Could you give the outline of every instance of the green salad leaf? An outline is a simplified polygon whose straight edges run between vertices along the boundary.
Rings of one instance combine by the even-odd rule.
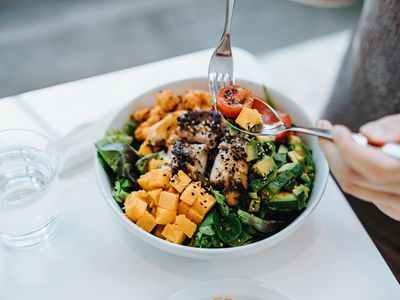
[[[272,220],[264,220],[244,211],[240,209],[239,209],[237,213],[241,222],[252,226],[257,230],[260,232],[265,233],[269,233],[275,231],[282,225],[282,221]]]
[[[110,128],[106,133],[105,137],[97,141],[97,143],[122,143],[128,145],[130,145],[133,141],[133,137],[132,135],[128,135],[126,132],[116,128]]]

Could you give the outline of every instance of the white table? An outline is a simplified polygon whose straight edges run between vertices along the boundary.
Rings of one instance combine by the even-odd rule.
[[[332,179],[329,180],[325,195],[312,215],[298,231],[280,244],[259,254],[234,261],[198,261],[173,256],[162,252],[129,235],[110,212],[101,195],[97,186],[92,162],[88,162],[58,181],[58,188],[62,196],[61,213],[56,234],[50,243],[30,250],[16,251],[0,245],[0,299],[164,299],[174,291],[199,281],[226,276],[239,276],[257,279],[298,299],[400,299],[400,287],[386,264]],[[97,118],[150,87],[170,80],[206,74],[207,64],[211,51],[204,51],[126,70],[69,83],[0,100],[0,129],[15,127],[27,127],[43,131],[55,139],[66,133],[79,123]],[[261,78],[256,60],[246,52],[235,49],[237,75],[246,78]]]

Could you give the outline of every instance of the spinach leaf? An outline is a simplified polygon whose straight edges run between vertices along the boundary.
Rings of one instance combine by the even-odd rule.
[[[124,178],[130,180],[132,184],[136,185],[138,187],[136,183],[136,179],[140,176],[139,172],[135,169],[135,162],[137,161],[138,157],[134,150],[131,146],[121,143],[96,143],[96,148],[98,152],[98,156],[100,156],[102,165],[108,166],[105,169],[109,176],[114,180]]]
[[[133,136],[135,130],[137,129],[138,125],[134,120],[131,120],[127,122],[124,126],[124,131],[127,135],[132,136]]]
[[[229,207],[226,203],[225,200],[225,196],[221,194],[218,190],[211,188],[211,191],[215,198],[219,206],[219,210],[222,216],[228,216],[230,211]]]
[[[280,226],[283,222],[282,221],[272,220],[264,220],[246,212],[239,209],[237,213],[241,222],[252,226],[259,231],[263,233],[268,233],[276,231]]]
[[[148,168],[148,165],[151,159],[158,159],[166,155],[167,154],[163,151],[159,151],[161,152],[153,153],[149,154],[137,160],[136,164],[135,165],[139,172],[143,174],[147,172]]]
[[[247,231],[243,230],[240,236],[236,239],[229,243],[230,246],[235,247],[245,245],[251,243],[253,239],[253,236],[249,233]]]
[[[199,227],[198,231],[203,234],[208,235],[210,236],[215,234],[215,228],[214,219],[215,213],[213,212],[207,215],[207,216],[203,221]]]
[[[123,179],[115,181],[114,186],[112,192],[112,194],[115,200],[121,205],[123,204],[126,198],[135,188],[135,186],[130,182],[131,181],[126,179]]]
[[[235,240],[239,237],[242,232],[242,226],[240,221],[235,214],[231,214],[229,215],[223,219],[221,224],[217,227],[217,233],[220,239],[225,243],[229,243]]]

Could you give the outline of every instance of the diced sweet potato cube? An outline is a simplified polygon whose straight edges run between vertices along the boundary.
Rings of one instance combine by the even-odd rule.
[[[187,186],[183,192],[180,197],[180,201],[181,200],[185,202],[190,206],[194,204],[195,199],[199,196],[203,189],[201,187],[200,182],[193,182]]]
[[[151,143],[147,140],[145,140],[140,146],[138,152],[139,155],[144,156],[145,156],[152,153],[153,151],[152,152],[152,147],[150,147],[149,143]]]
[[[146,210],[147,206],[147,202],[138,198],[132,198],[135,200],[131,201],[125,201],[125,212],[127,217],[134,222],[138,222],[136,221],[143,215]]]
[[[145,230],[145,231],[150,232],[151,232],[156,225],[155,217],[150,213],[147,211],[145,211],[143,215],[140,217],[136,223],[136,225],[137,225]]]
[[[191,178],[184,173],[183,171],[179,170],[177,174],[175,175],[170,179],[171,185],[172,186],[180,193],[188,186],[191,181]]]
[[[174,193],[175,194],[179,194],[177,195],[181,194],[173,187],[171,185],[167,191],[168,192]]]
[[[162,208],[164,208],[168,210],[172,210],[176,211],[178,209],[179,195],[177,194],[172,193],[164,191],[162,191],[158,202],[158,206]]]
[[[178,208],[178,214],[181,214],[186,215],[186,214],[190,208],[190,206],[186,203],[183,201],[179,201]]]
[[[159,188],[168,189],[170,185],[170,184],[169,180],[171,176],[171,172],[167,170],[163,169],[157,169],[148,172],[141,176],[139,178],[137,181],[142,188],[147,191],[148,191]]]
[[[156,214],[156,223],[158,224],[165,225],[170,223],[174,223],[176,215],[176,211],[173,211],[169,210],[159,207],[157,207]]]
[[[161,193],[162,191],[162,189],[156,189],[147,192],[148,200],[152,205],[158,205],[158,201]]]
[[[183,232],[190,238],[191,238],[196,230],[197,226],[196,224],[189,219],[184,215],[178,215],[175,220],[175,224],[177,229]]]
[[[162,234],[167,240],[177,244],[182,244],[186,237],[184,233],[176,228],[173,224],[167,224],[162,232]]]
[[[162,234],[163,229],[164,231],[165,225],[157,225],[154,231],[154,235],[162,239],[166,239],[165,238]]]
[[[206,194],[199,197],[194,201],[192,208],[196,209],[200,214],[204,216],[206,214],[209,212],[216,202],[216,199],[211,195],[207,193]]]
[[[151,171],[159,168],[166,165],[163,159],[151,159],[149,162],[148,166],[148,170]]]
[[[192,207],[187,211],[186,217],[190,219],[192,221],[198,225],[201,223],[204,217],[204,215],[200,214],[197,210]]]

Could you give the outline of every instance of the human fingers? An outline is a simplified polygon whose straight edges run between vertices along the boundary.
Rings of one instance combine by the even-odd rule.
[[[400,161],[391,157],[385,155],[373,147],[369,146],[361,146],[355,142],[350,131],[345,126],[337,125],[332,128],[332,133],[334,137],[334,141],[343,160],[345,160],[349,166],[362,176],[374,183],[381,184],[379,183],[400,182]]]
[[[369,142],[375,145],[381,145],[385,143],[392,142],[400,142],[400,113],[395,115],[390,115],[374,121],[367,123],[360,128],[360,132],[368,138]]]
[[[397,220],[400,220],[400,196],[389,193],[383,192],[378,191],[370,189],[353,184],[354,185],[348,185],[347,188],[346,193],[350,194],[356,197],[372,203],[376,205],[379,208],[386,214],[391,217]]]

